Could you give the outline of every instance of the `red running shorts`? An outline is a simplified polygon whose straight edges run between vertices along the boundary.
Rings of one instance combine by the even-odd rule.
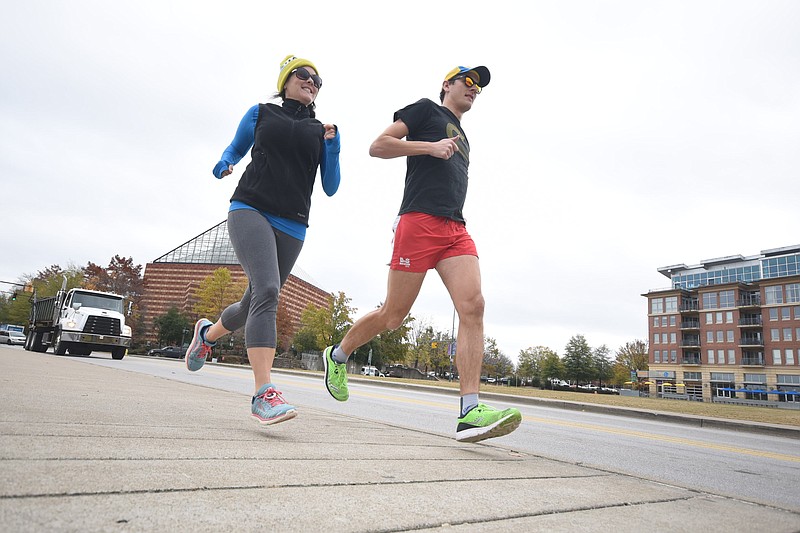
[[[421,273],[433,268],[442,260],[451,257],[467,255],[478,256],[476,247],[463,222],[459,222],[443,217],[414,212],[400,215],[395,223],[392,258],[389,267],[393,270]]]

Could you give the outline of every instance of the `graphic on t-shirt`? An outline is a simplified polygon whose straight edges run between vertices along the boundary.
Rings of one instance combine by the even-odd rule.
[[[462,155],[468,163],[469,161],[469,147],[466,143],[464,139],[464,135],[456,125],[448,122],[446,128],[446,133],[448,138],[452,138],[458,135],[459,137],[456,141],[459,150],[458,153]]]

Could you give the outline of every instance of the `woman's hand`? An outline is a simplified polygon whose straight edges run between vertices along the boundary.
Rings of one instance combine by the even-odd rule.
[[[221,177],[226,177],[226,176],[231,174],[233,170],[233,166],[229,164],[228,168],[221,173]]]
[[[337,129],[336,125],[330,124],[324,124],[324,139],[327,140],[333,139],[335,137]]]

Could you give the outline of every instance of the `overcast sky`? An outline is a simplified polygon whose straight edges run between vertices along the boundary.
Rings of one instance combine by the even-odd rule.
[[[800,1],[731,1],[369,2],[327,2],[53,1],[4,2],[0,88],[0,164],[3,186],[0,279],[10,281],[53,265],[107,264],[115,253],[144,265],[226,218],[228,202],[250,156],[222,181],[210,173],[248,108],[273,96],[280,61],[289,53],[313,60],[325,82],[316,103],[319,120],[340,126],[342,187],[332,199],[315,189],[306,244],[297,264],[327,292],[344,291],[361,316],[384,300],[393,223],[402,194],[406,161],[370,159],[368,144],[391,123],[394,111],[425,96],[437,102],[442,78],[455,65],[487,65],[493,80],[461,122],[471,146],[470,187],[464,213],[480,254],[486,309],[486,333],[514,361],[522,348],[544,345],[562,354],[570,337],[582,333],[592,348],[605,344],[614,352],[627,341],[647,339],[646,300],[641,294],[670,285],[656,268],[735,254],[754,255],[764,249],[800,244]],[[431,272],[411,313],[449,332],[453,307],[437,275]]]

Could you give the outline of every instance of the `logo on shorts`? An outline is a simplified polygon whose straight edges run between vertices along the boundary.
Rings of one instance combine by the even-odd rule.
[[[405,267],[410,268],[411,264],[411,262],[410,258],[407,258],[399,257],[399,265]]]

